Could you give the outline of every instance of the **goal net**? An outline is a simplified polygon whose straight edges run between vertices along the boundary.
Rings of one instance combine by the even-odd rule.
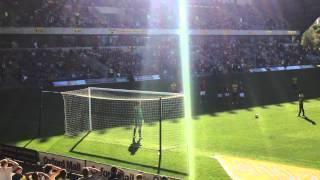
[[[157,149],[159,145],[159,136],[162,136],[164,148],[171,148],[180,144],[182,140],[184,127],[182,119],[184,115],[183,98],[183,94],[173,93],[143,91],[116,89],[91,87],[83,89],[61,92],[64,101],[65,121],[65,135],[76,135],[83,132],[91,131],[96,132],[96,136],[90,136],[96,141],[107,142],[113,144],[126,144],[135,137],[143,139],[144,142],[148,142],[148,148]]]

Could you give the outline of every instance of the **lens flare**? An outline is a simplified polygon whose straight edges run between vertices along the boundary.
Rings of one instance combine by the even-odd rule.
[[[185,132],[186,136],[186,140],[188,148],[188,165],[189,179],[192,180],[194,179],[193,166],[193,149],[192,142],[193,144],[192,135],[192,123],[191,100],[191,87],[190,68],[189,35],[188,23],[187,0],[179,0],[179,38],[180,50],[181,68],[183,85],[184,99],[185,116],[186,126],[186,130]]]

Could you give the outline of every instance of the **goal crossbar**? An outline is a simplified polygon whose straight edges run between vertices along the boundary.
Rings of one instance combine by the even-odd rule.
[[[75,93],[72,91],[59,92],[55,91],[43,91],[41,92],[50,93],[54,93],[58,94],[75,96],[87,98],[99,99],[106,100],[125,101],[151,101],[158,100],[161,96],[161,99],[165,100],[166,99],[171,99],[179,97],[183,97],[183,94],[177,93],[162,92],[150,91],[127,90],[123,89],[117,89],[103,88],[89,87],[88,90],[88,95]],[[159,95],[159,97],[147,98],[119,98],[109,97],[97,96],[90,94],[91,90],[95,90],[113,92],[133,93],[139,94],[158,95]]]
[[[128,93],[145,94],[156,95],[173,96],[182,96],[182,94],[180,93],[163,92],[151,91],[145,91],[135,90],[119,89],[104,88],[94,87],[87,87],[93,90],[97,90],[113,92],[123,92]]]

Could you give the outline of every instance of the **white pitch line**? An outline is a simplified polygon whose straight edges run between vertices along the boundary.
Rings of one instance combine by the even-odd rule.
[[[220,155],[215,155],[210,158],[212,158],[216,159],[221,165],[231,179],[236,180],[240,179],[236,177],[235,177],[232,172],[228,169],[227,165],[225,164],[223,159],[218,156]]]

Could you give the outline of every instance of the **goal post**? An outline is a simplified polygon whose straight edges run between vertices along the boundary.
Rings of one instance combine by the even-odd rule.
[[[76,135],[82,132],[90,131],[92,130],[91,115],[91,101],[90,88],[86,88],[84,89],[74,90],[72,91],[60,92],[63,98],[64,106],[64,114],[65,134],[68,135]]]
[[[180,152],[186,149],[184,110],[184,98],[182,94],[176,93],[146,91],[90,87],[86,88],[62,92],[42,91],[43,95],[44,124],[48,126],[55,120],[61,122],[60,128],[63,129],[62,123],[64,123],[64,134],[68,136],[75,136],[85,134],[86,141],[83,142],[83,146],[93,145],[96,143],[99,148],[112,155],[113,151],[108,152],[108,149],[116,147],[118,151],[125,153],[129,151],[133,156],[139,148],[140,153],[146,153],[149,157],[152,156],[149,163],[153,165],[157,162],[160,169],[161,164],[168,163],[168,154],[173,154],[183,158]],[[48,124],[46,118],[52,119]],[[49,126],[45,131],[53,129]],[[56,109],[60,109],[59,114]]]
[[[160,123],[160,116],[164,120],[182,118],[183,116],[183,95],[178,93],[159,92],[118,89],[91,87],[88,88],[70,91],[61,92],[64,101],[65,117],[65,135],[76,135],[82,132],[99,130],[113,128],[134,126],[134,120],[136,115],[134,111],[135,107],[139,102],[142,110],[142,116],[144,123],[149,124]],[[149,131],[149,135],[159,136],[156,133],[152,134]],[[162,107],[162,112],[158,112],[161,105]]]
[[[92,128],[92,119],[91,104],[91,89],[89,86],[88,91],[88,112],[89,110],[88,115],[89,127],[89,131],[90,131],[94,130]]]

